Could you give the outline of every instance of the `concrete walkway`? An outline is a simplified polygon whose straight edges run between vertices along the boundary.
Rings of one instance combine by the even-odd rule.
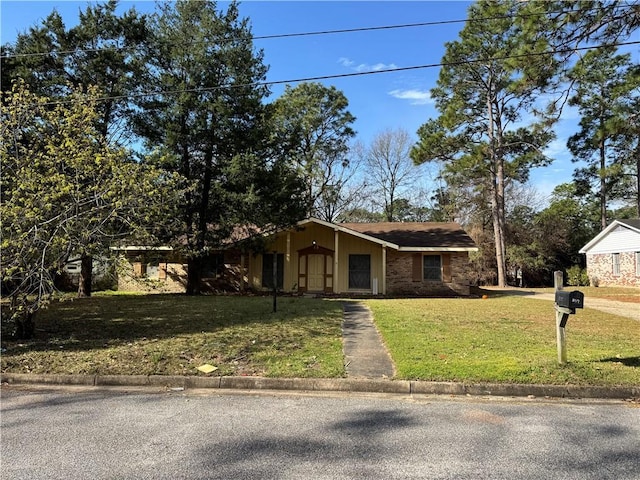
[[[373,379],[392,378],[395,372],[393,363],[373,322],[373,317],[369,308],[363,303],[347,301],[344,305],[344,317],[342,327],[344,345],[345,367],[349,378],[362,378]]]

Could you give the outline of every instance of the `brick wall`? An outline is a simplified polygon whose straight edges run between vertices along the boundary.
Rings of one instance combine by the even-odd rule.
[[[118,291],[125,291],[155,293],[181,293],[185,292],[186,278],[187,277],[185,265],[178,263],[166,263],[166,278],[154,278],[140,277],[135,270],[135,262],[131,263],[123,258],[118,267]]]
[[[387,254],[386,269],[387,277],[386,290],[389,295],[447,296],[454,295],[469,295],[468,264],[468,252],[450,252],[451,282],[439,282],[422,280],[418,281],[413,280],[413,253],[399,252],[388,249]]]
[[[620,268],[620,275],[613,275],[613,263],[612,254],[587,254],[587,269],[589,278],[592,286],[609,286],[640,287],[640,276],[637,277],[635,252],[619,252]]]

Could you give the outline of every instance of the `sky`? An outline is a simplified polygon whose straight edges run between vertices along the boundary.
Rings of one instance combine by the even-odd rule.
[[[279,82],[321,76],[380,71],[391,68],[438,64],[445,53],[446,43],[457,40],[470,2],[456,1],[254,1],[241,2],[240,13],[250,19],[254,36],[259,36],[445,21],[461,21],[447,24],[311,36],[255,40],[255,46],[264,51],[264,63],[270,66],[266,80]],[[438,114],[428,93],[435,86],[440,70],[436,67],[323,80],[323,84],[334,86],[345,94],[349,102],[349,110],[356,118],[354,125],[359,140],[368,145],[376,134],[386,129],[405,129],[417,140],[416,132],[421,125]],[[0,5],[2,44],[15,41],[16,35],[41,22],[55,7],[69,28],[78,22],[78,10],[87,8],[88,1],[2,1]],[[551,166],[533,170],[530,182],[542,197],[547,197],[556,185],[570,181],[575,167],[566,148],[566,139],[577,130],[577,113],[568,108],[556,128],[557,138],[546,152],[555,159]],[[156,8],[153,1],[120,1],[119,13],[134,6],[138,12],[151,13]],[[272,86],[272,98],[277,98],[284,89],[284,84]],[[226,8],[227,2],[219,2],[219,8]]]

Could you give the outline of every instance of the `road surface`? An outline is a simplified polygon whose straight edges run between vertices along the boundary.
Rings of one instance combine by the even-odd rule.
[[[385,395],[213,392],[209,391],[173,392],[151,392],[147,390],[45,389],[2,387],[1,410],[1,479],[345,479],[400,478],[451,479],[640,479],[640,409],[635,402],[582,402]]]

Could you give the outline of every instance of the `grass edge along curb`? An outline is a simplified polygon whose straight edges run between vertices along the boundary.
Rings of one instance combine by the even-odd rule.
[[[640,399],[640,386],[547,385],[533,384],[470,384],[454,382],[407,381],[403,380],[295,378],[276,378],[241,376],[215,377],[140,375],[125,376],[117,375],[67,375],[2,373],[0,377],[1,384],[18,385],[62,385],[85,386],[139,386],[187,389],[193,388],[267,390],[320,391],[412,394],[498,396],[609,399]]]

